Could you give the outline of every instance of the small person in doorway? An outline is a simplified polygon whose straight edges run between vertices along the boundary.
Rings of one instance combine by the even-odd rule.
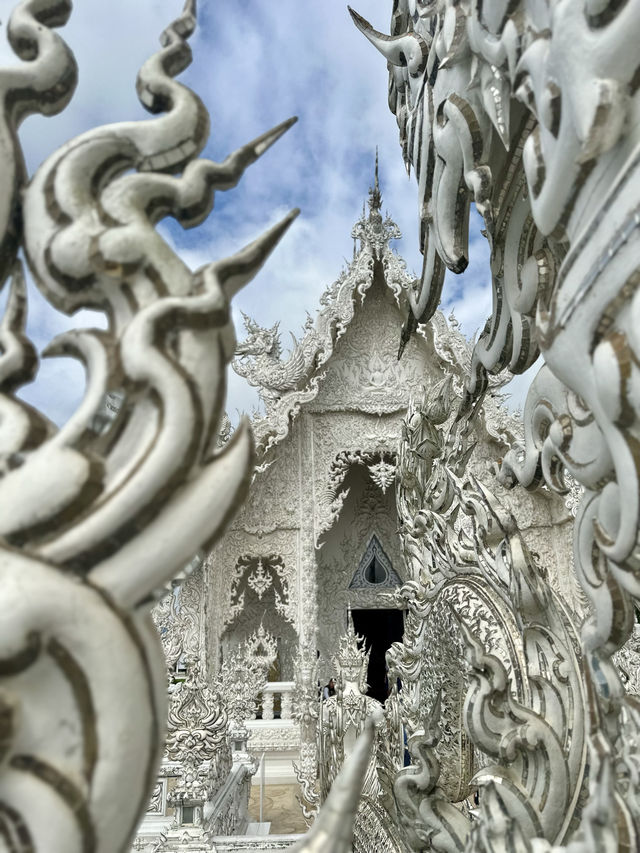
[[[329,697],[334,696],[336,692],[335,687],[335,683],[333,678],[330,678],[329,682],[324,686],[323,691],[323,700],[326,701]]]

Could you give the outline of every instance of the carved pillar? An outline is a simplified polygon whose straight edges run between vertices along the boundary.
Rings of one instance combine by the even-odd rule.
[[[269,690],[264,690],[262,696],[262,720],[274,720],[274,693]]]
[[[281,693],[281,719],[286,720],[291,719],[292,713],[292,694],[291,690],[287,690]]]
[[[300,594],[299,627],[300,646],[306,656],[315,657],[317,621],[317,586],[314,538],[314,509],[315,501],[313,445],[313,420],[309,415],[302,413],[300,420],[299,449],[300,453],[301,499],[300,512],[299,573]]]

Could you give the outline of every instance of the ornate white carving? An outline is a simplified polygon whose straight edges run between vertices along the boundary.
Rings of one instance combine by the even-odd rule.
[[[193,2],[162,34],[160,51],[145,63],[138,76],[139,99],[152,115],[147,121],[119,123],[86,131],[49,156],[28,181],[17,133],[18,124],[30,113],[54,114],[66,105],[75,87],[76,68],[72,53],[53,29],[65,24],[72,5],[66,0],[22,0],[8,22],[8,37],[19,62],[0,71],[3,117],[0,129],[0,287],[11,275],[10,296],[0,326],[0,523],[3,608],[2,631],[4,748],[2,778],[3,844],[33,850],[125,849],[154,786],[166,709],[164,669],[159,641],[147,617],[156,593],[205,545],[211,542],[237,507],[248,486],[252,453],[248,427],[242,424],[222,451],[217,449],[225,366],[235,348],[229,300],[258,270],[295,215],[291,215],[233,257],[191,271],[153,228],[160,217],[171,216],[187,228],[199,224],[212,209],[214,190],[231,189],[249,166],[292,124],[288,121],[218,163],[196,157],[207,141],[209,124],[203,102],[173,78],[191,62],[186,40],[196,27]],[[108,328],[69,331],[50,344],[47,354],[77,357],[87,369],[87,388],[80,407],[60,430],[14,394],[34,376],[38,359],[24,332],[26,301],[19,246],[41,293],[57,308],[69,314],[86,307],[105,312]],[[110,393],[121,400],[118,413],[98,426],[96,419]]]
[[[304,328],[304,336],[300,342],[291,334],[293,345],[292,354],[284,364],[280,358],[281,352],[280,337],[278,331],[279,322],[270,329],[262,328],[243,312],[244,321],[248,337],[237,346],[235,359],[232,364],[234,371],[259,388],[259,394],[267,407],[286,393],[297,389],[299,385],[307,380],[321,355],[322,341],[313,327],[313,319],[309,316]]]
[[[220,695],[213,693],[201,675],[197,666],[191,666],[186,679],[170,696],[167,739],[165,744],[166,758],[172,762],[178,762],[180,766],[176,784],[169,793],[169,802],[173,804],[186,802],[190,805],[202,805],[213,796],[231,769],[231,755],[227,735],[228,722]]]
[[[395,838],[396,833],[381,803],[381,786],[378,772],[382,763],[391,771],[388,761],[391,754],[390,742],[401,738],[400,730],[390,731],[383,717],[380,703],[365,695],[367,666],[369,655],[363,645],[363,638],[355,634],[351,617],[349,612],[346,632],[340,637],[334,663],[337,671],[337,694],[320,703],[317,730],[318,745],[317,750],[318,771],[316,780],[315,769],[302,763],[297,772],[307,804],[315,808],[326,800],[344,761],[354,750],[357,737],[363,730],[367,718],[374,716],[378,730],[374,750],[365,773],[363,790],[355,818],[354,835],[354,849],[360,853],[370,850],[400,851],[399,842]],[[395,753],[396,759],[403,754],[396,743]],[[393,769],[398,770],[402,763],[398,763]]]
[[[357,300],[363,300],[373,283],[373,262],[381,262],[385,273],[385,280],[399,305],[404,303],[402,294],[413,285],[403,262],[391,249],[388,242],[401,236],[397,226],[388,218],[382,221],[379,188],[371,191],[369,216],[364,214],[354,227],[353,236],[360,241],[360,249],[348,267],[321,298],[322,308],[314,323],[311,318],[307,321],[303,338],[299,342],[295,338],[292,354],[285,364],[280,359],[280,346],[277,326],[269,330],[261,328],[247,317],[248,339],[239,345],[233,368],[259,388],[266,406],[266,416],[253,421],[258,449],[267,450],[284,439],[289,434],[290,426],[304,405],[315,400],[326,377],[324,368],[353,320]],[[345,359],[338,370],[334,369],[329,381],[349,384],[352,409],[380,414],[405,408],[408,395],[407,388],[421,380],[418,364],[398,365],[381,353],[371,352],[367,365]]]
[[[635,700],[626,696],[610,655],[626,641],[634,623],[633,601],[639,596],[637,548],[640,507],[638,483],[638,346],[634,323],[638,293],[638,169],[638,59],[635,46],[640,28],[640,2],[520,1],[511,4],[431,3],[402,0],[394,5],[391,37],[382,36],[353,12],[355,23],[388,60],[391,76],[389,103],[398,120],[405,161],[417,171],[424,260],[422,279],[409,294],[414,316],[404,330],[407,339],[418,321],[431,316],[439,300],[446,267],[460,273],[467,264],[468,210],[471,199],[483,217],[491,251],[493,311],[476,345],[462,415],[477,407],[487,386],[487,374],[506,367],[521,373],[542,353],[545,362],[529,392],[524,414],[524,442],[506,455],[501,472],[502,483],[567,492],[566,470],[583,489],[576,512],[574,564],[592,611],[582,630],[584,691],[589,697],[590,803],[559,836],[550,809],[536,827],[521,809],[539,809],[531,789],[515,803],[502,784],[484,791],[471,842],[487,850],[549,850],[553,842],[570,844],[566,849],[590,851],[638,846],[637,717]],[[496,684],[505,678],[469,637],[466,644],[472,667],[480,666]],[[429,782],[433,798],[419,810],[428,823],[438,822],[437,794]],[[587,699],[563,697],[560,707],[587,715]],[[544,776],[550,791],[562,772],[562,761],[553,759]],[[510,706],[509,696],[501,696],[496,711],[520,719],[523,712]],[[443,537],[450,525],[437,526],[441,562],[452,549]],[[416,546],[411,552],[415,568],[434,565]],[[448,849],[459,849],[460,840],[440,834],[437,839]],[[420,772],[424,780],[438,778],[425,757]],[[525,639],[524,601],[516,599],[515,617],[521,620]],[[507,525],[504,542],[512,548],[515,527]],[[468,546],[481,560],[485,555],[470,536]],[[483,582],[495,589],[495,575],[483,571]],[[452,495],[445,480],[442,494]],[[527,721],[527,732],[540,724]],[[448,832],[460,824],[452,818]]]
[[[257,697],[267,680],[267,674],[277,655],[277,645],[273,637],[260,626],[254,636],[229,652],[216,678],[217,691],[223,696],[231,725],[232,738],[237,740],[239,731],[245,740],[248,734],[245,725],[246,721],[255,717]]]
[[[276,659],[278,651],[277,642],[275,638],[265,629],[261,623],[256,631],[246,640],[245,647],[248,655],[257,662],[266,672]]]
[[[244,556],[239,559],[233,573],[228,608],[222,624],[226,626],[231,624],[245,608],[247,588],[253,591],[260,602],[268,590],[273,590],[274,610],[295,627],[297,623],[297,599],[292,566],[286,566],[281,558],[275,555],[267,557],[258,557],[256,561],[253,557]]]
[[[389,486],[393,481],[395,474],[395,463],[389,460],[395,460],[395,454],[388,449],[382,448],[373,451],[357,450],[342,450],[331,463],[326,481],[317,497],[316,506],[316,543],[318,547],[320,537],[333,526],[341,511],[348,493],[348,489],[340,491],[340,487],[351,467],[355,465],[362,465],[366,466],[374,483],[379,486],[384,494]]]
[[[161,779],[156,782],[148,805],[146,810],[147,814],[164,814],[164,808],[166,797],[166,781]]]
[[[262,560],[258,560],[257,567],[247,576],[247,583],[256,593],[261,601],[263,593],[272,586],[272,578],[270,574],[266,572],[263,566]]]
[[[265,517],[262,501],[266,499],[269,505],[274,505],[267,497],[272,484],[267,483],[267,492],[263,491],[263,478],[269,478],[278,473],[275,466],[257,477],[253,487],[253,496],[240,514],[237,521],[214,548],[208,559],[209,570],[207,586],[205,591],[208,611],[207,638],[210,659],[217,664],[226,647],[244,641],[262,621],[266,629],[283,640],[280,650],[281,665],[286,669],[286,678],[294,678],[291,668],[295,650],[300,606],[297,581],[298,537],[295,529],[271,529],[272,525],[257,526]],[[272,584],[260,600],[242,576],[238,581],[239,572],[255,567],[260,559],[272,578]],[[281,596],[282,582],[273,568],[272,557],[278,567],[285,566],[284,583],[287,589],[287,596]],[[282,610],[278,613],[275,591],[279,592],[281,602],[288,601],[287,611],[293,621],[288,620]],[[282,471],[288,477],[292,470],[286,465]],[[287,515],[283,514],[279,521],[289,524]],[[233,594],[233,585],[240,586],[239,594]],[[290,483],[287,478],[282,493],[289,495],[285,490]],[[297,495],[293,483],[291,487],[295,499]],[[231,613],[231,601],[234,605]]]
[[[627,692],[636,696],[640,696],[640,625],[637,621],[634,625],[633,632],[626,644],[615,654],[613,658],[620,672],[623,683]]]
[[[277,722],[267,727],[256,724],[248,726],[250,733],[250,748],[257,753],[261,751],[277,751],[298,750],[300,747],[300,730],[297,724],[284,726]]]
[[[392,485],[395,480],[395,464],[389,463],[383,459],[379,462],[370,464],[367,466],[373,482],[380,487],[383,493],[386,493],[387,489]]]
[[[178,663],[197,662],[200,658],[203,642],[203,627],[201,615],[203,601],[204,581],[203,570],[198,559],[196,568],[182,580],[173,580],[171,587],[171,592],[158,602],[152,612],[152,617],[161,639],[165,659],[169,673],[174,672]]]
[[[336,650],[336,640],[345,631],[345,616],[348,605],[355,609],[396,608],[396,602],[389,603],[387,596],[394,583],[401,584],[406,578],[397,532],[393,491],[383,495],[380,489],[370,481],[364,468],[358,465],[357,474],[366,484],[364,488],[355,480],[353,493],[346,500],[343,512],[324,545],[316,554],[318,570],[317,595],[318,614],[317,619],[316,646],[321,652],[318,675],[323,684],[334,673],[331,667],[331,659]],[[378,584],[354,581],[359,566],[367,568],[363,559],[374,535],[397,573],[389,572],[390,584]]]
[[[349,584],[349,589],[378,589],[382,587],[399,587],[402,581],[394,569],[377,536],[372,535],[356,570]],[[370,580],[368,576],[368,571],[375,562],[374,579]],[[376,577],[379,572],[382,577]]]
[[[427,835],[437,836],[436,849],[463,849],[472,834],[472,823],[452,805],[469,795],[472,776],[482,799],[491,799],[499,789],[501,802],[527,837],[542,836],[553,842],[564,839],[581,800],[586,761],[585,746],[586,718],[576,634],[560,602],[548,586],[518,534],[515,521],[485,486],[481,486],[465,472],[469,445],[469,424],[459,420],[445,433],[429,420],[424,405],[420,423],[416,411],[409,412],[401,458],[408,468],[401,470],[398,503],[406,549],[418,571],[400,593],[409,607],[403,644],[396,644],[388,657],[397,675],[412,688],[399,694],[403,720],[412,736],[408,747],[420,770],[401,771],[394,786],[401,823],[413,848]],[[468,675],[459,676],[463,656],[469,665]],[[424,722],[424,707],[433,708],[429,722]],[[548,703],[553,694],[556,708]]]

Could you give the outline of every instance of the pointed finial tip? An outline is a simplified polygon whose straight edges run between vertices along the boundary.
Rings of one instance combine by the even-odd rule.
[[[369,203],[370,211],[380,211],[382,202],[379,181],[379,164],[378,147],[376,146],[375,166],[374,173],[374,185],[369,190]]]

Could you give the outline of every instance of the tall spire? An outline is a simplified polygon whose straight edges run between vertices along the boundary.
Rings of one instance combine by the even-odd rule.
[[[370,213],[379,212],[381,209],[382,201],[379,183],[379,173],[378,148],[376,145],[375,169],[374,178],[374,186],[369,189],[369,203]]]
[[[354,226],[351,236],[360,241],[361,249],[367,247],[373,253],[376,258],[380,258],[383,252],[389,251],[389,242],[393,239],[399,239],[401,235],[399,228],[388,215],[384,219],[381,212],[382,202],[379,179],[379,159],[377,146],[376,149],[374,179],[373,186],[369,187],[368,196],[369,214],[366,216],[366,206],[363,201],[363,210],[361,219]]]

